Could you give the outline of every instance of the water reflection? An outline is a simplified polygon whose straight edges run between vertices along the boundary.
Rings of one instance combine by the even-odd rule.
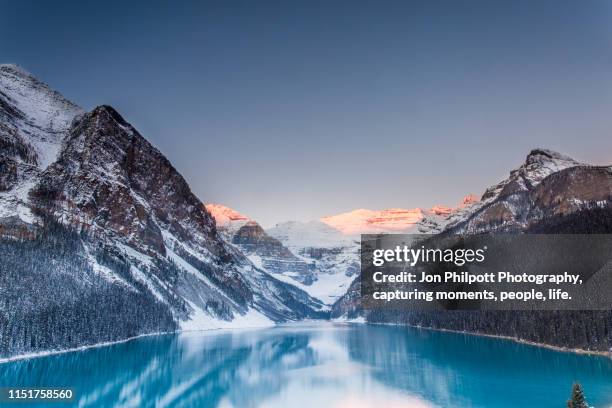
[[[612,407],[612,363],[610,359],[589,357],[521,345],[512,342],[464,335],[379,326],[317,324],[293,326],[261,330],[222,332],[202,332],[150,337],[112,346],[0,365],[0,386],[75,387],[77,396],[74,406],[245,407],[415,407],[514,407],[529,401],[529,406],[564,406],[572,381],[579,379],[584,385],[591,404],[600,407]]]

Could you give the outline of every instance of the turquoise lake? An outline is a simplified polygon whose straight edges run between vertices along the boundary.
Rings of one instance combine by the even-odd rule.
[[[612,408],[612,359],[561,352],[520,344],[506,340],[398,327],[332,323],[292,325],[258,330],[214,331],[152,336],[114,345],[0,364],[0,387],[71,387],[76,391],[73,403],[54,403],[46,406],[150,407],[324,407],[347,408],[375,407],[379,408],[466,407],[564,407],[575,379],[583,384],[588,401],[594,407]],[[25,407],[25,403],[3,405]]]

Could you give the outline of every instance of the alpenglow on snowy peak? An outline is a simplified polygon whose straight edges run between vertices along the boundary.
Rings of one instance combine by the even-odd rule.
[[[236,232],[247,223],[253,221],[248,217],[231,208],[218,204],[204,204],[206,209],[211,215],[215,219],[218,232],[227,240],[231,242],[231,239]]]
[[[478,202],[478,197],[472,194],[465,196],[461,203],[455,207],[437,205],[428,209],[416,208],[411,209],[395,208],[381,210],[359,209],[335,215],[322,217],[320,221],[338,231],[343,235],[357,237],[362,234],[395,233],[436,233],[442,229],[448,217]]]
[[[22,69],[12,65],[0,65],[0,205],[0,249],[3,262],[0,267],[4,282],[0,287],[3,303],[0,316],[6,316],[12,324],[0,326],[0,356],[41,349],[73,347],[103,341],[116,340],[139,334],[170,330],[267,325],[276,322],[319,316],[322,305],[302,290],[273,278],[220,238],[212,217],[169,161],[110,106],[100,106],[87,113]],[[64,317],[45,322],[39,318],[56,312]],[[76,327],[68,327],[63,323],[68,316]]]

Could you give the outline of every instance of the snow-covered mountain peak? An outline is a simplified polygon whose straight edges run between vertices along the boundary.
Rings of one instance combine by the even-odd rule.
[[[539,183],[542,179],[555,172],[571,167],[581,165],[583,164],[569,157],[553,151],[545,149],[534,149],[527,156],[524,164],[519,169],[519,173],[526,178],[527,181],[531,183],[531,187],[533,187]]]
[[[450,218],[446,225],[446,231],[453,232],[482,232],[482,231],[523,229],[547,216],[567,215],[579,209],[594,205],[603,207],[608,190],[606,186],[610,181],[597,166],[586,165],[559,153],[546,149],[537,148],[530,152],[522,165],[511,171],[508,177],[485,191],[480,202],[470,205]],[[602,195],[599,191],[605,191]]]
[[[3,170],[0,174],[0,219],[18,219],[30,224],[35,221],[28,204],[30,191],[35,184],[38,176],[56,160],[74,119],[82,114],[83,110],[21,68],[15,65],[3,64],[0,68],[0,166]]]
[[[551,161],[552,162],[566,162],[579,163],[570,157],[549,149],[540,148],[536,148],[531,150],[526,159],[526,163]]]
[[[345,236],[356,237],[361,234],[380,233],[406,233],[438,231],[447,218],[466,207],[478,201],[478,197],[471,194],[464,197],[463,201],[456,207],[452,207],[441,205],[436,205],[428,209],[414,208],[410,209],[396,208],[377,210],[360,209],[332,216],[321,217],[320,221],[328,226],[333,228]]]
[[[511,171],[509,177],[486,190],[482,197],[482,205],[486,204],[499,197],[509,195],[517,192],[530,190],[536,186],[545,178],[551,174],[567,168],[578,166],[583,164],[569,157],[547,149],[538,148],[532,150],[527,156],[524,163],[519,167]]]

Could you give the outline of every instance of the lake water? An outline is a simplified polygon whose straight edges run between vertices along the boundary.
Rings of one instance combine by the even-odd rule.
[[[349,408],[374,407],[378,408],[397,407],[564,407],[575,379],[583,384],[589,403],[596,407],[612,407],[612,360],[608,358],[564,353],[492,338],[396,327],[328,323],[309,325],[305,324],[254,330],[195,332],[176,335],[152,336],[114,345],[32,359],[0,364],[0,387],[17,386],[73,387],[76,395],[73,404],[58,403],[51,406],[117,406],[238,407],[326,407]],[[28,405],[20,403],[5,406],[23,407]]]

